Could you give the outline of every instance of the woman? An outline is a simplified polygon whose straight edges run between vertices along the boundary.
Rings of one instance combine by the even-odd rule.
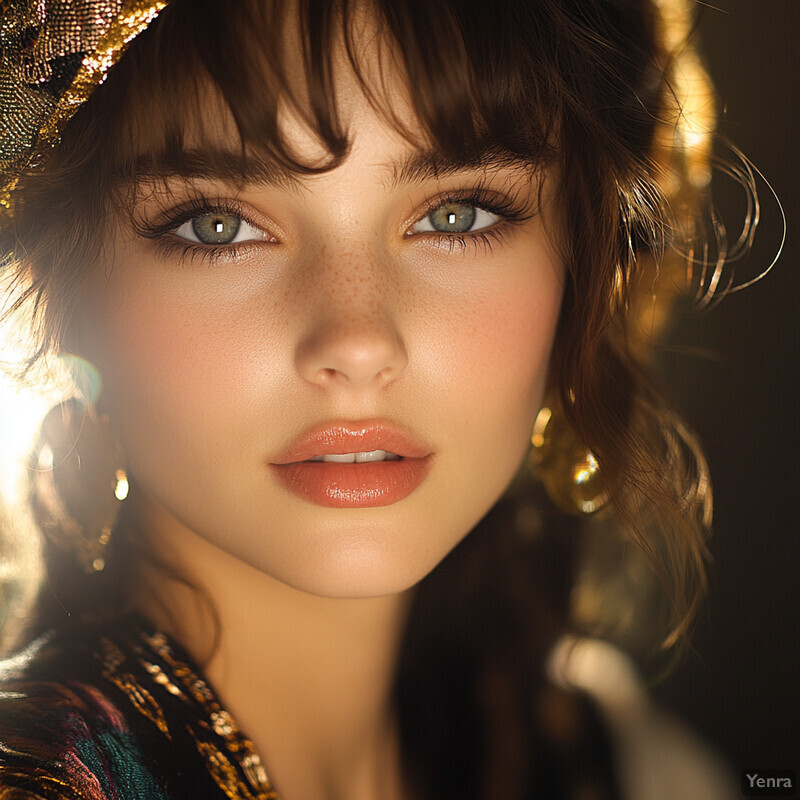
[[[81,396],[47,417],[32,467],[34,508],[44,533],[47,580],[24,638],[32,644],[6,666],[1,783],[8,797],[277,797],[292,798],[617,797],[612,740],[596,707],[582,694],[558,688],[546,676],[547,653],[568,629],[576,555],[569,522],[536,496],[522,469],[529,446],[553,502],[564,510],[614,512],[673,585],[673,643],[687,627],[701,581],[709,492],[702,457],[647,375],[642,319],[659,273],[670,286],[677,261],[662,254],[694,214],[707,173],[695,145],[706,140],[678,114],[683,89],[675,58],[694,64],[682,40],[685,18],[646,2],[488,4],[173,2],[6,4],[3,246],[20,309],[34,307],[39,356],[68,353]],[[127,491],[120,519],[110,510]]]

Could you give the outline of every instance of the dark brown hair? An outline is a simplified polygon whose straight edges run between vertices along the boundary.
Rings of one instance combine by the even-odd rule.
[[[611,508],[672,590],[674,638],[687,628],[701,585],[710,496],[704,464],[693,439],[653,383],[636,323],[642,299],[658,290],[658,272],[678,262],[667,256],[678,216],[694,203],[692,191],[666,193],[667,178],[685,188],[685,160],[673,134],[680,112],[670,86],[677,55],[665,46],[659,14],[651,0],[538,0],[531,2],[372,0],[377,35],[370,39],[404,76],[422,136],[396,115],[379,81],[363,70],[363,5],[344,0],[284,2],[173,0],[146,32],[140,35],[101,87],[71,121],[43,169],[23,180],[17,195],[15,225],[2,242],[8,261],[29,284],[24,299],[38,308],[39,353],[49,352],[69,340],[70,315],[81,292],[81,274],[102,262],[104,225],[114,205],[131,201],[117,189],[160,161],[181,159],[189,120],[198,121],[209,85],[228,108],[245,147],[298,174],[331,169],[346,158],[350,140],[336,108],[334,54],[341,43],[375,110],[417,145],[468,163],[490,154],[559,164],[559,203],[565,232],[560,245],[569,274],[551,366],[551,394],[577,435],[597,459]],[[509,492],[456,550],[419,586],[396,681],[405,756],[419,797],[523,797],[556,781],[546,730],[529,715],[546,694],[543,667],[546,651],[568,627],[576,543],[563,532],[575,524],[550,512],[536,537],[520,536],[518,519],[530,500],[530,486]],[[278,104],[288,99],[328,151],[327,164],[298,163],[278,124]],[[296,31],[303,55],[303,79],[286,72],[288,30]],[[534,764],[521,754],[544,753]]]

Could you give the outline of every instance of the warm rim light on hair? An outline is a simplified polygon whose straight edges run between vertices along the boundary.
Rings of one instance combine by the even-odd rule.
[[[52,387],[38,390],[29,386],[21,386],[0,370],[0,495],[5,503],[11,507],[23,500],[26,463],[40,424],[47,411],[62,398]],[[18,363],[24,356],[20,351],[7,343],[4,329],[0,329],[0,360],[4,363]]]

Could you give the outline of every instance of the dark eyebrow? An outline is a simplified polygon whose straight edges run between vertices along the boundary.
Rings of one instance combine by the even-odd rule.
[[[132,163],[115,169],[115,178],[118,183],[143,180],[168,180],[172,178],[217,180],[244,185],[251,184],[269,184],[296,191],[300,184],[299,174],[275,162],[252,155],[220,150],[183,150],[179,152],[161,153],[137,157]]]
[[[214,151],[184,150],[176,153],[141,156],[125,167],[118,168],[115,172],[116,181],[120,183],[142,180],[167,180],[171,178],[218,180],[243,185],[267,184],[295,192],[314,175],[290,170],[285,166],[259,156],[218,150]],[[386,172],[386,178],[382,182],[388,192],[410,183],[443,178],[467,171],[508,169],[531,176],[545,159],[534,161],[503,151],[485,149],[465,158],[451,158],[438,151],[412,151],[398,161],[380,165]]]
[[[439,151],[416,151],[409,153],[398,162],[385,165],[388,173],[388,178],[385,184],[387,190],[392,190],[406,184],[448,177],[464,172],[473,171],[509,170],[531,176],[542,166],[545,159],[532,160],[503,150],[485,149],[472,155],[461,158],[451,158]]]

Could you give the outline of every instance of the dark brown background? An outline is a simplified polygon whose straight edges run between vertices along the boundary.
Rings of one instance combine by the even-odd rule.
[[[771,274],[753,287],[726,299],[716,310],[682,320],[672,338],[676,344],[709,348],[714,357],[668,354],[663,356],[673,393],[706,445],[715,491],[715,533],[713,543],[712,592],[694,635],[696,651],[655,693],[722,751],[736,770],[751,767],[800,768],[800,386],[800,276],[798,272],[800,201],[800,110],[800,0],[709,0],[700,17],[699,34],[708,66],[726,109],[722,129],[769,179],[783,204],[789,225],[785,251]],[[780,240],[780,216],[768,189],[760,184],[763,218],[751,257],[736,267],[739,276],[755,275],[770,262]],[[720,198],[721,207],[741,211],[735,199]]]

